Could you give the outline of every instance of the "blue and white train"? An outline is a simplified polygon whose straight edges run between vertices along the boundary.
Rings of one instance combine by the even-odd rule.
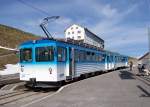
[[[128,58],[127,56],[120,55],[120,54],[107,51],[98,49],[97,47],[94,47],[83,44],[78,44],[70,42],[60,41],[62,40],[47,39],[43,39],[45,40],[38,40],[28,41],[24,43],[21,44],[19,48],[20,52],[20,67],[21,65],[20,80],[22,81],[26,81],[28,86],[39,87],[48,87],[52,85],[57,85],[57,86],[61,85],[62,82],[67,81],[84,76],[91,73],[107,71],[108,70],[115,69],[119,67],[123,67],[127,66]]]

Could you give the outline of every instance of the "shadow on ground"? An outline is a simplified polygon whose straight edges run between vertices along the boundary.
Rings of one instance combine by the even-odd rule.
[[[133,74],[125,70],[121,71],[118,71],[121,73],[119,75],[121,79],[136,79],[132,76],[135,76]]]
[[[150,92],[149,92],[139,85],[137,85],[137,89],[138,88],[145,94],[141,94],[140,98],[141,97],[150,97]]]

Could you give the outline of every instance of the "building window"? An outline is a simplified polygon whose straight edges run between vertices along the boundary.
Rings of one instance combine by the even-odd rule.
[[[81,36],[78,36],[78,39],[81,39]]]
[[[75,28],[78,29],[78,27]]]
[[[70,32],[68,32],[68,35],[70,35]]]
[[[81,33],[81,31],[76,32],[79,33]]]
[[[71,33],[74,34],[74,32]]]
[[[71,27],[71,30],[73,30],[73,27]]]

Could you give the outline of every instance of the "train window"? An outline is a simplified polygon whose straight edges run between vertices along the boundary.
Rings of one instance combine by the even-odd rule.
[[[86,58],[84,51],[79,51],[79,61],[85,61],[85,56]]]
[[[109,62],[112,62],[112,58],[113,57],[109,56]]]
[[[91,61],[94,61],[95,63],[96,59],[96,54],[93,52],[92,51],[91,58],[92,56]]]
[[[75,50],[75,61],[79,61],[79,57],[80,55],[79,54],[79,50]]]
[[[119,62],[119,57],[117,57],[117,62]]]
[[[118,62],[121,62],[121,58],[119,56],[118,58]]]
[[[25,49],[21,49],[20,52],[20,62],[31,62],[32,60],[32,49],[31,48],[27,48]]]
[[[86,55],[84,51],[80,50],[75,50],[75,61],[83,61],[81,62],[85,61],[86,57]]]
[[[52,46],[48,46],[50,47],[37,47],[36,50],[36,61],[39,62],[52,61],[54,60],[54,51]]]
[[[92,53],[91,52],[87,52],[86,57],[86,61],[92,61]]]
[[[90,52],[87,52],[87,55],[90,55]]]
[[[66,61],[66,56],[67,52],[66,54],[66,48],[61,47],[57,47],[57,60],[61,62],[64,61]]]
[[[95,57],[97,59],[95,59],[98,63],[99,59],[99,55],[97,53]]]
[[[103,53],[102,57],[102,61],[105,62],[105,57],[106,57]]]
[[[105,61],[105,56],[100,54],[98,56],[98,61],[101,62],[101,61]]]
[[[102,56],[100,54],[98,57],[98,61],[102,61]]]
[[[126,58],[124,56],[122,59],[122,62],[125,62],[126,60]]]

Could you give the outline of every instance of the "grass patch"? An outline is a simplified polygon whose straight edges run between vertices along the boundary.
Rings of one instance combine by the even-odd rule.
[[[26,32],[23,31],[15,28],[0,24],[0,46],[2,46],[10,48],[17,48],[21,43],[26,41],[29,40],[34,40],[42,38],[38,36],[30,33]],[[14,64],[18,63],[19,59],[17,55],[12,51],[7,50],[3,49],[0,49],[0,69],[4,69],[6,64]],[[6,55],[8,56],[3,57],[1,56]]]

